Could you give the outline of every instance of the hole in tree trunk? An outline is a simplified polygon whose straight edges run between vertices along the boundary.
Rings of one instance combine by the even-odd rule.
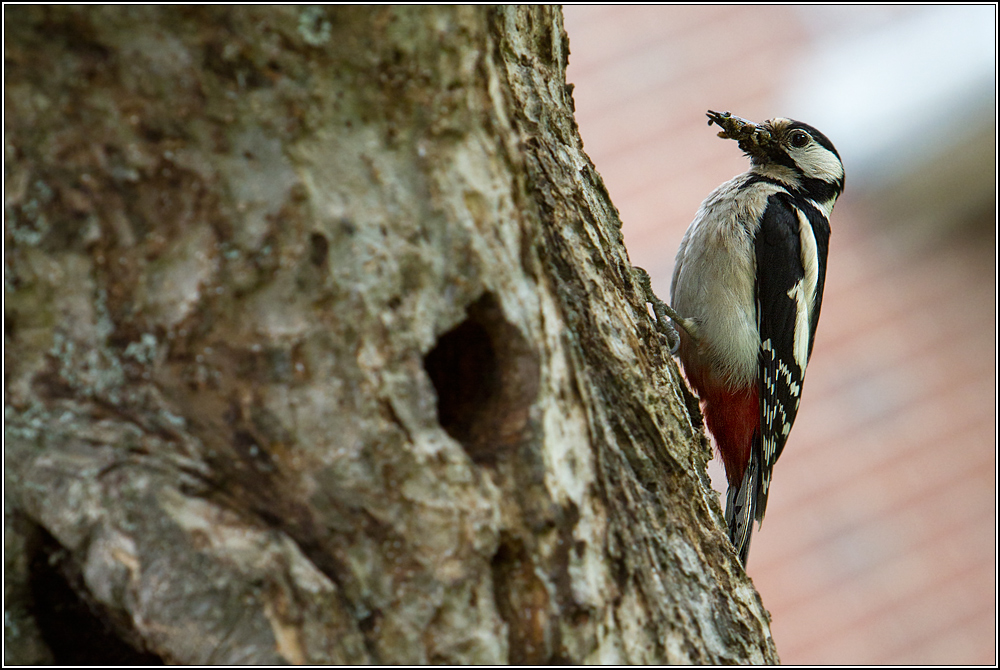
[[[503,312],[494,296],[488,293],[468,307],[466,320],[440,337],[434,349],[427,354],[423,363],[437,393],[438,420],[448,434],[462,444],[476,463],[491,464],[530,437],[530,409],[537,396],[539,387],[539,366],[537,357],[520,331],[504,317]]]
[[[45,529],[39,528],[39,540],[30,560],[29,571],[30,587],[33,603],[32,612],[42,637],[52,653],[56,665],[96,665],[105,666],[164,665],[162,659],[157,655],[138,650],[114,631],[98,605],[87,601],[71,584],[80,580],[68,558],[68,552]]]

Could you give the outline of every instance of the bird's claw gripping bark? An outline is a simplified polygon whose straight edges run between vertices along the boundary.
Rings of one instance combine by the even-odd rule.
[[[693,322],[680,316],[668,305],[656,296],[652,289],[650,276],[642,267],[632,266],[643,290],[646,301],[652,306],[656,322],[657,330],[667,338],[671,354],[675,354],[678,350],[680,345],[680,336],[676,329],[671,322],[682,329],[691,339],[697,342],[696,329]]]

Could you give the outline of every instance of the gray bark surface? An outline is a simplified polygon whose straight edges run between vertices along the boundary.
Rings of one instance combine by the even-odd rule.
[[[722,531],[718,501],[704,474],[709,445],[689,417],[690,398],[650,317],[623,245],[616,211],[578,136],[565,77],[568,44],[558,7],[6,7],[5,393],[5,634],[7,662],[333,663],[776,662],[767,614]]]

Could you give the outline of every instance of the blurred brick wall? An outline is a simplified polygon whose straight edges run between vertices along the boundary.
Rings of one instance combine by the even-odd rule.
[[[765,524],[755,535],[748,570],[773,617],[772,630],[782,662],[796,664],[996,664],[996,240],[991,220],[918,244],[907,243],[905,228],[883,225],[851,199],[851,165],[847,165],[847,191],[836,207],[823,313],[799,416],[776,471]],[[783,80],[812,37],[789,7],[574,6],[564,9],[571,50],[569,70],[582,138],[620,213],[632,263],[649,269],[658,295],[667,297],[676,246],[702,199],[717,185],[746,169],[746,161],[733,143],[719,140],[704,118],[706,109],[727,110],[755,121],[783,115],[777,101]],[[724,486],[719,465],[710,468],[717,490]]]

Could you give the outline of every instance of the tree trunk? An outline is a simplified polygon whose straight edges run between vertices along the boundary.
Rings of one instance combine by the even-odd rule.
[[[777,660],[764,608],[728,544],[704,467],[710,453],[685,388],[651,317],[623,246],[616,212],[578,137],[565,72],[569,46],[558,7],[6,7],[5,434],[6,659],[8,663],[399,663],[715,663]]]

